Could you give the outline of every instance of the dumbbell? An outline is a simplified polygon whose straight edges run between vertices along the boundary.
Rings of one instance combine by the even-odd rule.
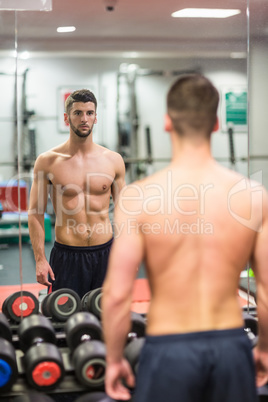
[[[22,318],[29,316],[32,314],[37,314],[39,310],[39,303],[35,295],[30,292],[23,290],[24,291],[19,291],[12,294],[5,299],[2,306],[2,311],[5,315],[8,318],[12,321],[18,323],[20,322]]]
[[[87,311],[93,314],[99,319],[101,319],[101,315],[102,309],[101,311],[101,306],[102,288],[97,288],[88,292],[82,297],[81,301],[82,309],[83,311]]]
[[[23,365],[28,383],[34,388],[40,391],[47,391],[55,389],[62,380],[64,376],[64,369],[62,357],[60,352],[56,345],[56,336],[55,331],[50,321],[45,316],[35,314],[23,319],[18,328],[18,332],[20,347],[24,353],[23,360]]]
[[[68,319],[68,320],[65,324],[65,331],[67,344],[71,351],[71,359],[77,380],[82,384],[93,389],[97,389],[102,390],[104,387],[104,383],[106,363],[105,361],[106,355],[106,349],[104,343],[101,341],[102,337],[102,330],[100,322],[94,315],[88,312],[78,312]]]
[[[16,355],[15,350],[12,344],[12,333],[10,328],[9,323],[6,317],[3,313],[0,313],[0,391],[1,393],[9,391],[14,383],[16,382],[18,375],[18,371],[16,359]]]
[[[35,392],[31,391],[32,392],[27,392],[27,394],[25,394],[18,396],[13,399],[12,398],[13,402],[54,402],[54,399],[50,398],[49,396],[39,392]]]
[[[146,319],[142,315],[135,312],[131,312],[131,331],[128,335],[128,339],[127,344],[124,349],[124,356],[128,361],[132,369],[134,374],[137,375],[139,359],[140,353],[145,341]]]
[[[253,348],[254,347],[255,347],[257,343],[258,339],[258,323],[257,318],[251,315],[246,312],[243,312],[244,328],[251,342]]]
[[[62,288],[52,292],[46,296],[43,300],[41,304],[41,311],[44,316],[49,317],[56,321],[65,322],[72,315],[81,310],[81,301],[79,296],[76,292],[71,289],[66,288]]]
[[[114,402],[114,399],[111,399],[106,393],[102,392],[93,392],[80,396],[77,400],[76,398],[75,402]]]

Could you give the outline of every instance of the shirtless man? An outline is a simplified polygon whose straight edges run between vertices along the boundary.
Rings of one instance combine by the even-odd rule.
[[[172,160],[169,166],[153,175],[126,187],[121,192],[115,214],[115,225],[117,232],[111,252],[107,275],[104,282],[102,303],[104,332],[107,349],[106,392],[114,399],[127,400],[131,396],[122,382],[123,377],[129,386],[134,386],[134,378],[130,368],[123,355],[127,334],[130,330],[130,312],[133,286],[136,276],[137,267],[144,259],[151,292],[151,300],[149,308],[146,342],[141,354],[134,398],[135,402],[193,402],[198,401],[251,402],[256,400],[255,374],[250,342],[243,328],[243,320],[237,292],[241,272],[250,260],[255,273],[258,298],[259,340],[254,352],[258,387],[267,382],[268,365],[268,195],[262,186],[218,164],[211,155],[210,144],[211,133],[217,129],[217,110],[219,94],[209,80],[199,75],[188,75],[178,79],[168,92],[165,128],[170,134],[172,146]]]
[[[120,155],[94,143],[92,137],[93,126],[97,121],[96,113],[97,103],[95,96],[91,91],[82,89],[74,92],[66,99],[64,121],[70,125],[70,136],[66,142],[42,154],[37,158],[34,169],[34,178],[30,194],[29,217],[29,231],[36,262],[36,276],[39,283],[50,286],[49,292],[61,288],[69,288],[75,290],[81,297],[90,290],[102,286],[107,267],[108,257],[113,238],[112,226],[109,217],[109,207],[111,194],[115,204],[119,193],[124,184],[125,169],[123,160]],[[44,245],[45,234],[44,229],[44,217],[49,193],[51,198],[56,216],[55,229],[55,243],[50,256],[50,263],[46,259]]]

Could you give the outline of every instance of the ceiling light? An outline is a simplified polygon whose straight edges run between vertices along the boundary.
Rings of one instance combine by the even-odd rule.
[[[230,57],[236,59],[242,59],[247,58],[247,53],[245,52],[231,52]]]
[[[24,52],[19,53],[19,58],[21,59],[25,59],[23,60],[29,59],[30,55],[28,51],[24,51]]]
[[[67,26],[63,27],[59,27],[57,28],[57,32],[62,33],[68,32],[72,32],[76,30],[76,27],[72,26]]]
[[[171,16],[177,18],[226,18],[241,13],[241,10],[235,9],[225,9],[193,8],[186,8],[172,13]]]

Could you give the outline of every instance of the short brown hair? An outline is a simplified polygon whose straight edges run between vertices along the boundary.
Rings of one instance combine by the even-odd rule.
[[[208,139],[217,121],[217,111],[219,100],[219,94],[217,90],[207,78],[199,74],[190,74],[182,76],[173,84],[168,93],[167,98],[167,110],[172,122],[174,128],[179,135],[183,136],[187,128],[191,128],[196,132],[203,132]]]
[[[81,102],[85,103],[87,102],[91,102],[95,104],[95,110],[97,110],[97,101],[94,94],[89,90],[87,89],[81,89],[75,91],[69,95],[65,102],[65,110],[68,115],[69,113],[71,108],[75,102]]]

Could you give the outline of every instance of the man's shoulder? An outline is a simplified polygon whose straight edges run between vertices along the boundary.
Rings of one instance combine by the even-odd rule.
[[[117,152],[103,146],[99,145],[97,145],[102,155],[110,160],[114,163],[122,163],[123,161],[123,157]]]
[[[41,153],[38,156],[35,164],[38,166],[42,166],[51,165],[57,158],[62,157],[60,156],[64,154],[64,149],[63,145],[60,145],[55,147]]]

